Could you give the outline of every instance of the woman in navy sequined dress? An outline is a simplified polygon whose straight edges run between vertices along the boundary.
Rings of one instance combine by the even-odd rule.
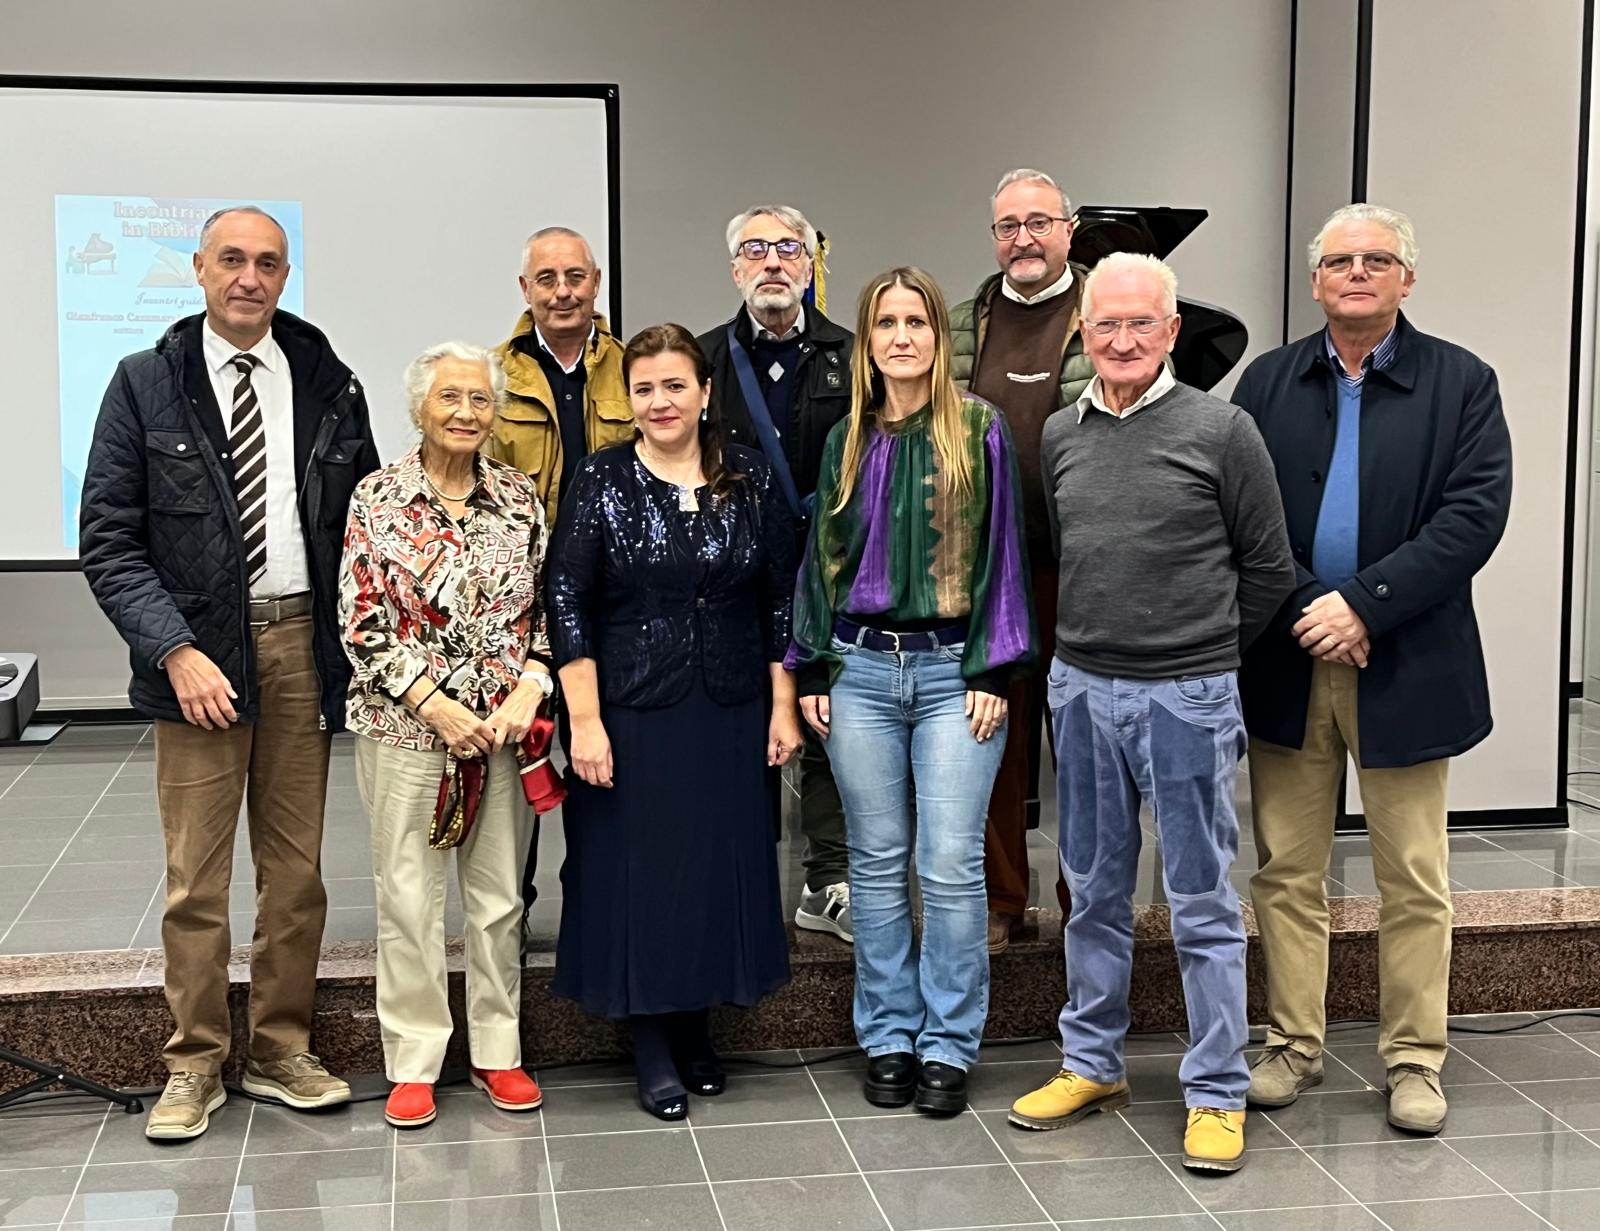
[[[720,444],[716,421],[703,418],[709,394],[709,366],[691,333],[671,324],[645,330],[630,340],[622,362],[639,433],[635,440],[586,457],[565,500],[547,569],[550,640],[571,717],[569,795],[564,808],[567,855],[561,876],[564,895],[554,990],[599,1016],[627,1019],[633,1032],[641,1105],[663,1119],[687,1113],[687,1092],[719,1094],[725,1083],[707,1032],[707,1010],[716,1004],[752,1005],[790,977],[772,829],[772,766],[786,764],[802,741],[793,678],[781,665],[788,640],[795,569],[793,520],[765,459],[755,451]]]

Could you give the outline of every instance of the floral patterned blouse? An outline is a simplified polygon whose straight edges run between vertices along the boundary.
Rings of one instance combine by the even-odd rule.
[[[458,522],[444,507],[425,479],[418,448],[360,482],[352,498],[342,560],[339,611],[345,649],[355,669],[346,708],[349,730],[391,746],[416,750],[430,750],[438,739],[430,726],[399,698],[422,675],[444,683],[443,692],[485,717],[509,695],[529,658],[549,658],[542,596],[542,572],[547,542],[544,515],[530,479],[515,468],[480,456],[465,516]]]

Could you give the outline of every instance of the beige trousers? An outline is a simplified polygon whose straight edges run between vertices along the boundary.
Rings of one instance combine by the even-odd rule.
[[[450,852],[432,850],[426,841],[445,760],[445,750],[420,751],[392,748],[369,738],[357,738],[357,781],[370,820],[378,921],[377,1008],[388,1079],[394,1082],[437,1082],[453,1027],[448,999],[444,917]],[[471,1064],[484,1070],[519,1067],[521,880],[533,822],[512,752],[506,748],[492,757],[475,827],[454,855],[465,915],[466,1007]]]
[[[228,901],[235,836],[242,804],[248,802],[248,823],[256,886],[256,919],[251,958],[249,1058],[273,1061],[308,1050],[327,897],[319,868],[331,737],[320,729],[320,686],[313,662],[311,617],[302,615],[255,629],[260,697],[259,721],[218,730],[164,720],[154,723],[157,791],[167,854],[166,896],[162,925],[166,997],[177,1026],[163,1053],[169,1070],[218,1074],[229,1054],[231,1037],[227,970],[230,947]]]
[[[1287,1045],[1312,1058],[1321,1053],[1325,1039],[1329,917],[1324,882],[1331,854],[1337,796],[1347,757],[1358,750],[1357,668],[1318,661],[1314,667],[1304,744],[1299,751],[1251,739],[1249,757],[1255,836],[1261,866],[1251,881],[1251,893],[1267,968],[1270,1046]],[[1447,759],[1401,768],[1361,768],[1357,754],[1357,773],[1380,897],[1379,927],[1380,1054],[1387,1066],[1413,1062],[1438,1071],[1445,1058],[1452,919],[1446,823]]]

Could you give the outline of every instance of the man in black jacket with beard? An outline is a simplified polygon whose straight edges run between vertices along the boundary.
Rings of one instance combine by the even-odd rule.
[[[816,230],[796,208],[780,205],[757,205],[732,218],[726,230],[733,279],[745,302],[734,318],[697,338],[713,367],[709,413],[720,417],[725,442],[760,449],[772,464],[778,484],[795,515],[803,545],[825,441],[833,426],[848,414],[851,388],[850,369],[853,334],[801,302],[813,275],[818,239]],[[832,934],[853,944],[847,876],[847,850],[842,805],[821,740],[807,740],[800,753],[800,824],[806,843],[804,862],[806,880],[794,921],[798,927]]]
[[[289,274],[287,238],[276,220],[255,207],[215,213],[203,227],[194,264],[207,312],[174,323],[156,346],[122,360],[105,395],[90,451],[82,497],[80,558],[94,596],[131,649],[133,706],[154,720],[157,790],[167,851],[167,894],[162,928],[166,996],[177,1025],[163,1055],[171,1075],[145,1126],[152,1138],[196,1138],[226,1096],[219,1077],[230,1051],[228,898],[235,830],[246,791],[257,884],[257,919],[251,969],[249,1052],[241,1083],[253,1094],[304,1110],[347,1101],[351,1092],[309,1052],[313,997],[326,908],[320,854],[331,733],[342,728],[349,675],[335,615],[342,539],[352,488],[378,464],[362,388],[316,328],[276,308]]]

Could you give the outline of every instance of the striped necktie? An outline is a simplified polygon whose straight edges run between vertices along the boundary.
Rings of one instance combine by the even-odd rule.
[[[266,447],[263,421],[257,395],[252,382],[252,371],[260,361],[255,357],[241,352],[230,360],[240,374],[234,389],[230,436],[230,449],[234,470],[234,486],[239,512],[251,585],[258,583],[266,571]]]

